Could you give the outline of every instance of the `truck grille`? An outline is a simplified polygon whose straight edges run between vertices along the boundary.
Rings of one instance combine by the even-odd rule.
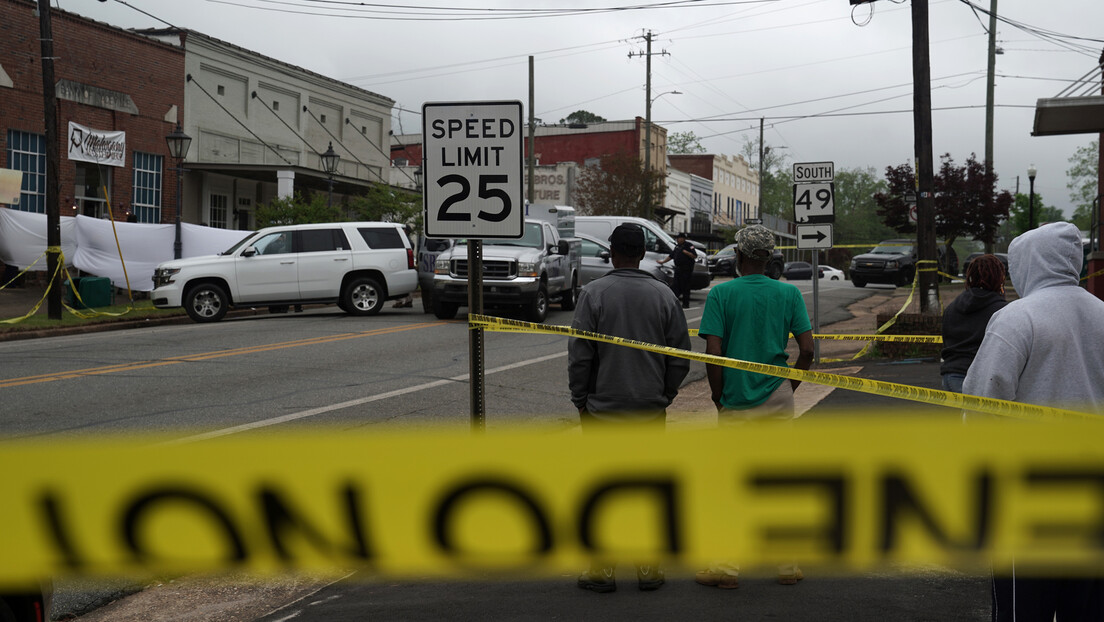
[[[880,269],[884,267],[884,262],[878,261],[859,261],[856,265],[863,268],[876,268]]]
[[[485,261],[483,263],[483,277],[486,279],[504,279],[516,277],[515,263],[510,261]],[[468,277],[469,269],[467,260],[452,260],[452,272],[455,276],[463,278]]]

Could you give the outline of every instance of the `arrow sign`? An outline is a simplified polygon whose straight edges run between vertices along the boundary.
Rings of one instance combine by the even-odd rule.
[[[801,236],[803,240],[814,240],[813,244],[816,244],[820,242],[829,237],[829,236],[822,231],[818,229],[812,233],[808,234],[804,234]]]
[[[798,249],[819,250],[830,249],[833,245],[833,225],[829,224],[819,224],[805,225],[799,224],[797,227],[797,243],[796,245]]]

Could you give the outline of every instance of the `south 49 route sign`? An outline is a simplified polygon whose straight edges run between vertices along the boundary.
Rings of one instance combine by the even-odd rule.
[[[523,231],[524,204],[523,195],[523,148],[522,105],[520,101],[428,103],[423,105],[423,135],[424,221],[427,236],[442,238],[521,238]]]

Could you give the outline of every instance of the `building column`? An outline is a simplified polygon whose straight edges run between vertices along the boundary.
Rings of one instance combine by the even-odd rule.
[[[294,179],[295,175],[294,171],[277,171],[277,179],[278,183],[277,188],[277,197],[283,199],[288,198],[292,198],[294,194]]]

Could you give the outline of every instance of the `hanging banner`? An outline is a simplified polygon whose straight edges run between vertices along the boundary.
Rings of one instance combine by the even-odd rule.
[[[124,131],[106,131],[96,130],[70,121],[68,133],[68,159],[120,167],[125,167],[126,138]]]

